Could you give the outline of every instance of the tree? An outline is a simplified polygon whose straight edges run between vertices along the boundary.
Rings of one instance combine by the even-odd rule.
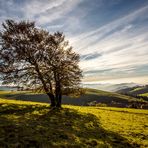
[[[80,85],[80,81],[82,77],[82,72],[79,67],[78,62],[79,64],[79,55],[72,51],[72,47],[70,47],[68,42],[65,39],[64,33],[57,32],[53,34],[50,34],[46,31],[35,27],[35,22],[25,22],[27,21],[16,22],[12,20],[8,20],[2,24],[4,29],[0,35],[0,42],[1,46],[0,51],[0,68],[1,78],[4,84],[11,84],[23,86],[27,88],[38,90],[43,90],[47,94],[50,99],[51,103],[51,107],[61,107],[61,100],[63,94],[69,95],[70,94],[80,94],[81,92]]]

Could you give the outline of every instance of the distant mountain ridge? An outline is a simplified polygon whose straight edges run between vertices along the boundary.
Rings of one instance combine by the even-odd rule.
[[[84,87],[85,87],[97,89],[106,91],[115,92],[119,90],[125,89],[128,88],[136,87],[141,86],[140,84],[132,83],[127,83],[113,84],[108,83],[104,84],[98,84],[100,83],[96,84],[86,84],[88,83],[84,84],[83,83]]]
[[[3,90],[9,91],[13,90],[17,90],[17,87],[9,86],[0,86],[0,91]]]
[[[91,84],[87,83],[89,84],[85,83],[87,84],[83,84],[82,83],[83,87],[97,89],[105,91],[116,92],[120,90],[129,88],[141,86],[140,84],[132,83],[127,83],[113,84],[108,83],[104,84],[99,84],[101,83],[95,84]],[[14,87],[12,86],[0,86],[0,90],[16,90],[19,88],[15,86]]]

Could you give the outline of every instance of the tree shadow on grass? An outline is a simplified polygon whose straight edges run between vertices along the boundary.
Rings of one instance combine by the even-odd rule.
[[[6,114],[12,114],[10,115],[14,114],[19,115],[23,115],[27,113],[32,113],[34,111],[45,111],[43,110],[48,109],[49,111],[49,106],[45,105],[41,105],[37,104],[33,105],[27,104],[12,104],[8,103],[8,104],[6,103],[2,103],[4,104],[0,104],[0,115],[3,114],[3,115]]]
[[[7,148],[28,148],[32,147],[37,148],[48,148],[61,147],[65,148],[78,147],[88,147],[92,148],[97,147],[115,147],[119,148],[126,147],[130,148],[131,147],[135,147],[135,145],[130,144],[130,142],[125,138],[116,133],[103,129],[100,124],[99,119],[95,116],[91,114],[84,114],[80,113],[73,109],[69,109],[65,108],[61,110],[55,111],[57,110],[50,110],[48,106],[34,105],[27,105],[20,107],[20,105],[13,105],[13,108],[10,103],[5,110],[1,109],[0,118],[0,147]],[[140,147],[137,144],[136,147]],[[7,108],[9,111],[6,112]]]

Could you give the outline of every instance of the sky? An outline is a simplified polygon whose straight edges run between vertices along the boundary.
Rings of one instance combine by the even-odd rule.
[[[18,21],[22,20],[26,20],[35,21],[37,26],[45,29],[52,33],[52,32],[57,31],[61,31],[65,33],[66,38],[70,43],[73,47],[74,51],[80,54],[80,66],[83,71],[83,82],[92,84],[93,83],[128,83],[132,82],[142,84],[148,84],[148,0],[0,0],[0,24],[7,19],[13,19]],[[0,31],[2,28],[0,25]]]

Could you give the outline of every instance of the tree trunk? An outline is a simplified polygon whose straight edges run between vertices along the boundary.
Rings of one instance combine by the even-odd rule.
[[[49,93],[47,93],[48,97],[49,97],[50,101],[51,102],[50,107],[56,107],[56,103],[55,100],[54,95],[53,95]]]
[[[62,98],[61,87],[59,78],[59,74],[56,74],[56,72],[54,72],[54,78],[56,83],[55,90],[55,95],[56,99],[55,97],[56,101],[56,106],[57,108],[61,108],[61,100]]]
[[[57,108],[61,108],[61,101],[62,97],[60,85],[58,83],[56,86],[56,91],[55,89],[56,95],[56,106]]]
[[[56,105],[55,98],[53,94],[49,92],[48,88],[45,81],[44,80],[42,75],[40,71],[37,63],[35,65],[36,70],[41,81],[43,85],[43,87],[51,102],[50,108],[51,107],[55,107]]]
[[[57,99],[57,102],[56,106],[57,108],[61,108],[61,102],[62,104],[61,100],[62,102],[62,96],[60,92]]]

